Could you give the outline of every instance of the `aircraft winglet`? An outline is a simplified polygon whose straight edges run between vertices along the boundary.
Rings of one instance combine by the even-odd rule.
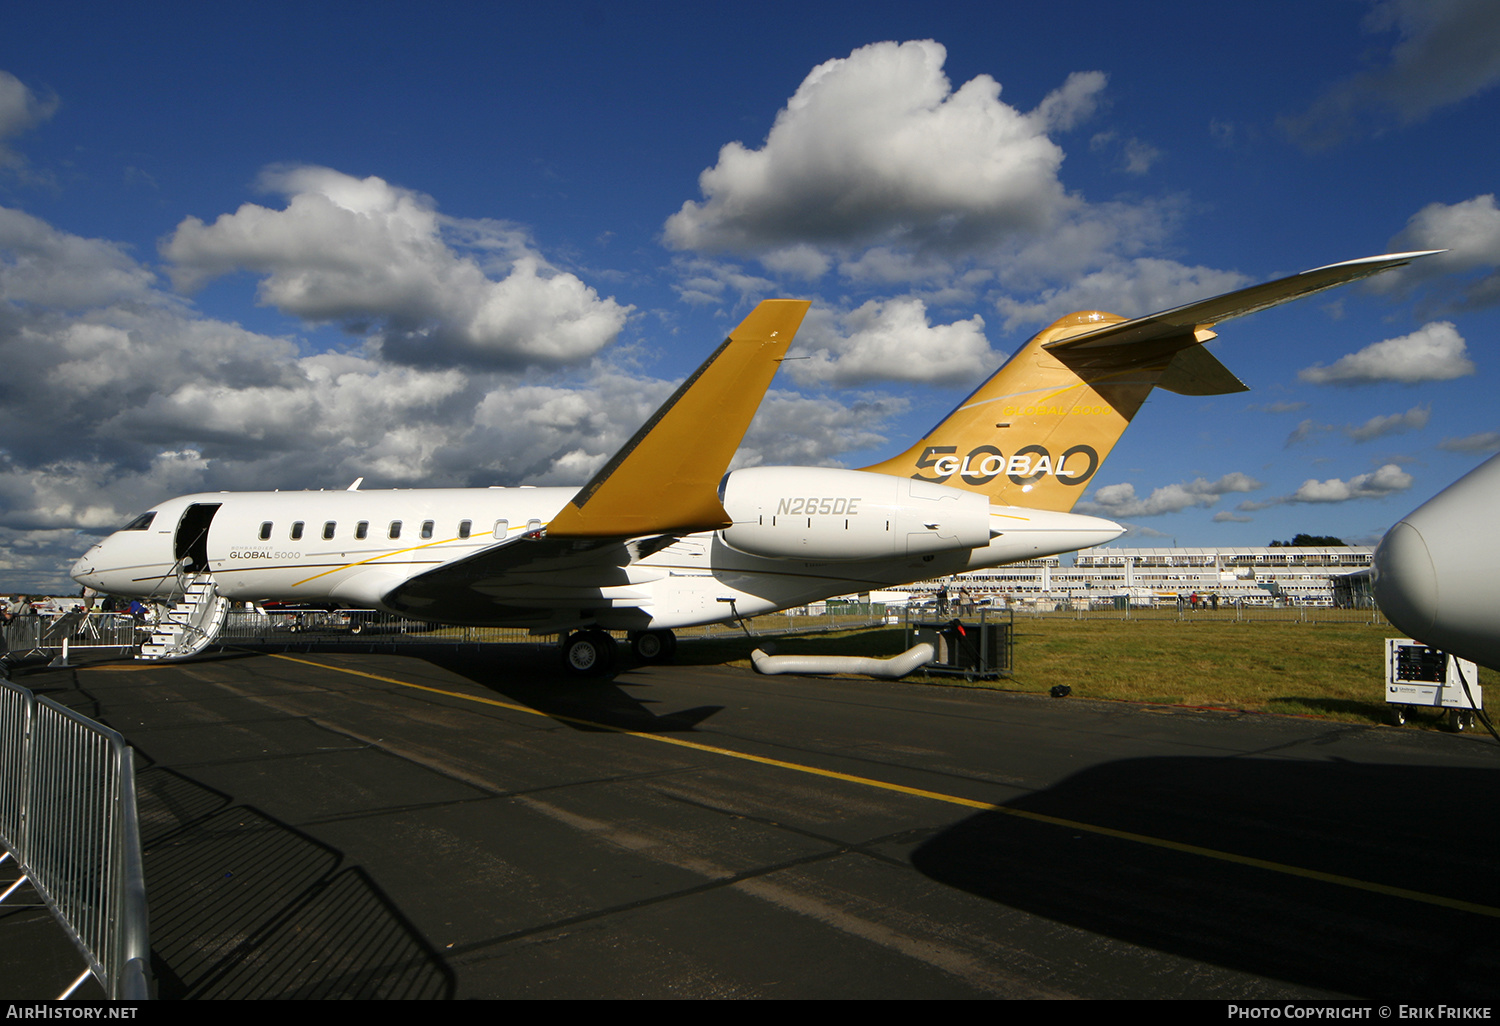
[[[718,486],[810,304],[807,300],[763,300],[546,527],[548,536],[605,538],[711,530],[729,526],[730,520],[717,495]]]
[[[1211,326],[1225,320],[1254,313],[1298,298],[1407,264],[1414,260],[1445,251],[1435,250],[1381,255],[1340,262],[1139,318],[1122,321],[1045,344],[1047,350],[1079,350],[1149,341]]]

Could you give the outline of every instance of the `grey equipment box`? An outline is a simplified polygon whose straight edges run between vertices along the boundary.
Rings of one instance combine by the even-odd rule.
[[[1461,730],[1472,724],[1473,709],[1483,709],[1482,689],[1478,683],[1476,664],[1408,638],[1386,638],[1386,671],[1385,700],[1391,706],[1397,723],[1404,723],[1408,708],[1419,707],[1446,709],[1455,728]]]

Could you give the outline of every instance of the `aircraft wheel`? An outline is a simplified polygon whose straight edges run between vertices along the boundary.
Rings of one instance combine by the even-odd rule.
[[[596,630],[585,630],[569,635],[562,644],[562,652],[564,667],[569,674],[576,676],[598,676],[608,673],[613,667],[615,660],[615,641],[607,632]]]
[[[669,630],[652,630],[631,634],[632,651],[636,658],[643,663],[669,662],[675,652],[675,634]]]

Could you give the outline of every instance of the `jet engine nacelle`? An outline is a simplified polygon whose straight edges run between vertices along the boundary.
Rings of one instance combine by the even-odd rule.
[[[755,556],[825,561],[848,561],[917,555],[987,546],[991,540],[988,497],[914,479],[849,470],[805,467],[761,467],[732,471],[721,483],[721,500],[734,525],[719,532],[723,542],[738,551]]]

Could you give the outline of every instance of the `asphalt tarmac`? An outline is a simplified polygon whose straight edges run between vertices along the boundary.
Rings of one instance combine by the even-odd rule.
[[[1344,997],[1411,1004],[1492,1005],[1500,994],[1500,884],[1494,815],[1500,753],[1488,737],[865,680],[768,677],[722,667],[647,667],[594,683],[563,680],[548,654],[523,646],[374,653],[238,654],[163,667],[123,662],[15,671],[14,681],[117,728],[135,746],[155,976],[160,998],[383,997],[412,998],[882,998],[1035,997],[1257,999]],[[0,923],[0,997],[30,997],[18,981],[77,973],[59,950],[14,916]]]

